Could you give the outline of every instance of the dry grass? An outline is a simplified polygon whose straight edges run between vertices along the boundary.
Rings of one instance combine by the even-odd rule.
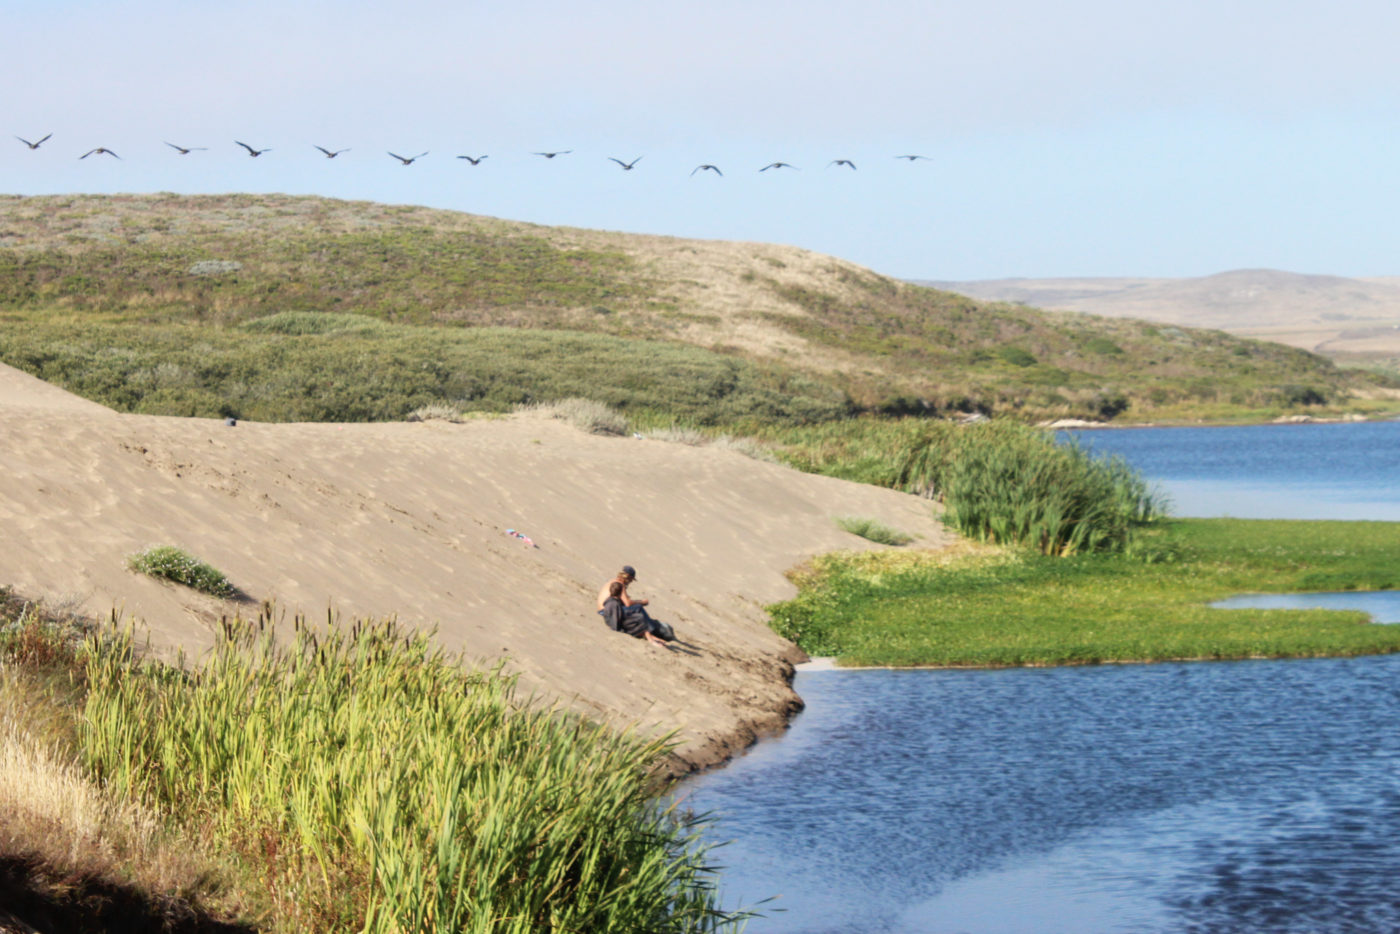
[[[92,779],[79,763],[76,730],[83,685],[79,648],[86,624],[61,606],[53,610],[26,602],[0,587],[0,729],[0,865],[28,868],[27,877],[10,883],[24,887],[23,897],[66,924],[112,911],[150,915],[150,923],[175,930],[198,929],[212,917],[232,917],[249,908],[232,883],[233,872],[211,852],[206,841],[183,838],[170,830],[154,813],[133,802],[120,799]]]
[[[627,417],[605,404],[582,398],[573,397],[552,402],[532,404],[518,407],[517,412],[540,415],[564,421],[587,433],[609,435],[626,435],[629,429]]]

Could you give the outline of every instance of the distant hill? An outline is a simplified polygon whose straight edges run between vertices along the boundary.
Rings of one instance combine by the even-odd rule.
[[[790,247],[635,235],[533,225],[426,208],[272,195],[0,197],[0,360],[124,411],[179,415],[231,415],[263,421],[394,420],[430,403],[501,412],[519,403],[583,395],[639,415],[705,424],[815,422],[863,412],[934,414],[974,411],[1023,417],[1208,417],[1226,410],[1265,413],[1329,405],[1343,408],[1396,391],[1386,378],[1338,369],[1329,360],[1293,348],[1184,327],[1043,311],[1004,302],[990,302],[890,279],[843,260]]]
[[[1236,334],[1272,340],[1333,356],[1400,357],[1400,277],[1356,278],[1301,274],[1263,269],[1230,271],[1199,278],[1072,278],[963,281],[923,281],[919,283],[986,300],[1019,303],[1049,309],[1071,310],[1112,317],[1129,317],[1171,324],[1220,329]]]

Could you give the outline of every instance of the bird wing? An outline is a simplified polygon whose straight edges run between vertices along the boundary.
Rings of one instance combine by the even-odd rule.
[[[401,161],[406,162],[407,160],[403,156],[396,154],[392,152],[388,152],[388,154],[397,159]]]
[[[628,164],[619,159],[612,157],[607,157],[612,161],[625,168],[627,168]]]
[[[246,149],[249,153],[256,154],[256,150],[252,147],[247,144],[240,141],[235,140],[236,144],[241,146]]]
[[[98,150],[94,149],[83,154],[79,159],[85,159],[92,154]]]
[[[49,133],[35,143],[34,144],[36,147],[49,139],[52,135],[52,133]]]

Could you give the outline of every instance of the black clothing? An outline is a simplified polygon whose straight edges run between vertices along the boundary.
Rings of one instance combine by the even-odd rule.
[[[625,606],[619,598],[609,597],[599,612],[610,629],[640,638],[649,630],[649,619],[643,607],[639,605]]]

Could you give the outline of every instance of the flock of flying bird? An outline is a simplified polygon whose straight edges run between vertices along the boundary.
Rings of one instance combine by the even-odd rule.
[[[181,146],[164,140],[166,145],[182,156],[198,151],[207,151],[208,147],[198,146]],[[107,155],[120,160],[120,156],[110,148],[100,146],[91,149],[81,155],[78,159],[85,159],[92,155]],[[52,137],[51,133],[33,141],[18,136],[14,137],[31,150],[37,150]],[[425,152],[409,157],[403,156],[393,152],[386,153],[406,167],[429,154]],[[270,152],[270,148],[259,149],[240,141],[234,141],[236,145],[246,150],[248,156],[255,158]],[[643,157],[639,156],[629,162],[613,157],[607,157],[624,171],[632,171]],[[712,172],[722,177],[724,173],[715,165],[706,163],[697,166],[690,172],[691,177],[700,172]],[[758,172],[765,172],[771,169],[798,169],[793,164],[776,160],[760,168]],[[347,148],[332,150],[318,145],[314,145],[326,158],[333,159],[351,150]],[[851,159],[837,158],[828,163],[827,167],[845,167],[854,171],[858,168]],[[570,154],[572,150],[540,151],[531,153],[551,160],[557,157]],[[457,159],[465,160],[473,166],[479,166],[488,156],[457,155]],[[893,157],[911,162],[930,159],[925,155],[904,154]]]

